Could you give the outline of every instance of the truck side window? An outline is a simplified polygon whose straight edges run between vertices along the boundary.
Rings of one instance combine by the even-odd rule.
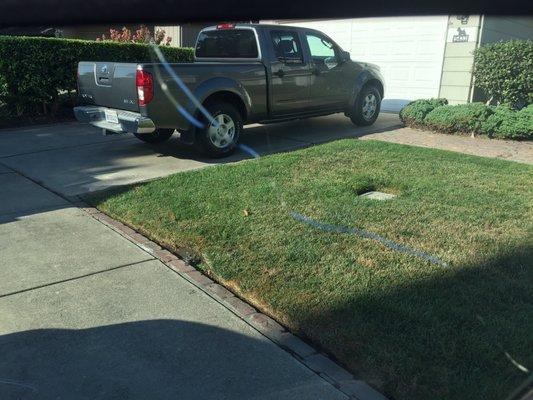
[[[289,64],[298,64],[303,63],[303,55],[297,33],[292,31],[281,31],[277,30],[275,31],[271,31],[272,42],[277,59],[282,62]]]
[[[307,42],[310,50],[311,58],[316,62],[324,61],[326,58],[335,57],[336,53],[334,44],[330,41],[323,37],[312,34],[306,34]]]

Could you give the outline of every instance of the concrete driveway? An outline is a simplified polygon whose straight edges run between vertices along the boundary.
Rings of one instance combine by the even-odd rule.
[[[345,394],[261,334],[229,310],[145,251],[70,203],[67,197],[112,186],[139,181],[212,164],[211,160],[199,159],[192,151],[173,142],[152,147],[130,137],[104,137],[88,127],[70,123],[0,132],[0,399],[265,399],[326,400],[347,399]],[[248,128],[243,142],[262,154],[288,150],[324,141],[387,129],[397,123],[397,116],[383,114],[375,127],[357,130],[344,118],[338,116],[265,127]],[[248,157],[241,153],[222,163]]]
[[[205,159],[198,155],[191,147],[180,145],[176,139],[159,145],[149,145],[140,141],[131,135],[103,136],[94,128],[76,123],[61,124],[12,130],[0,130],[0,162],[42,183],[47,187],[59,193],[70,196],[107,188],[113,186],[142,181],[218,163],[226,163],[250,157],[246,152],[239,151],[232,157],[220,160]],[[367,134],[386,131],[401,125],[397,115],[382,113],[375,124],[370,127],[355,127],[348,118],[340,114],[324,117],[270,125],[254,125],[246,128],[241,142],[261,155],[291,150],[342,138],[363,136]]]

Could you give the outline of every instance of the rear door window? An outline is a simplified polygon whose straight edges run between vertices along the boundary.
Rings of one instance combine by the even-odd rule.
[[[303,63],[303,54],[297,32],[289,31],[273,30],[275,31],[271,31],[271,37],[275,55],[279,61],[286,63],[298,64]]]
[[[250,29],[222,29],[218,30],[202,31],[199,36],[196,46],[196,57],[201,58],[258,58],[258,51],[256,37],[254,31]]]

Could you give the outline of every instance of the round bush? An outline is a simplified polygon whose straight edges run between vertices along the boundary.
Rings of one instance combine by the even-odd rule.
[[[401,109],[399,116],[402,122],[410,126],[422,126],[424,122],[424,119],[428,113],[438,107],[448,104],[448,100],[441,98],[435,99],[422,99],[411,102]]]

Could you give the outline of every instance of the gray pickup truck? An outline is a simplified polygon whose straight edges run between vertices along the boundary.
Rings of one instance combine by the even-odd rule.
[[[154,46],[154,55],[160,57],[157,63],[80,62],[78,68],[78,91],[82,106],[73,109],[79,122],[88,122],[108,133],[132,133],[141,140],[150,143],[159,143],[169,139],[177,129],[183,141],[196,144],[202,151],[213,157],[229,155],[236,147],[244,125],[254,123],[269,123],[344,112],[356,125],[372,125],[377,118],[384,93],[384,83],[378,67],[371,64],[352,61],[348,52],[344,51],[331,39],[319,31],[298,27],[257,24],[222,24],[204,29],[199,33],[195,50],[195,63],[166,63],[158,49]]]

